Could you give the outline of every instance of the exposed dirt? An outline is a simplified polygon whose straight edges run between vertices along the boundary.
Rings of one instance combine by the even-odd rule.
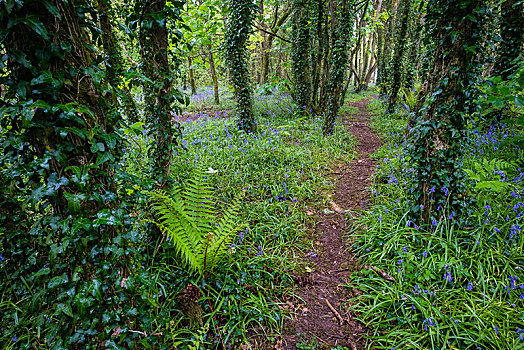
[[[353,350],[365,348],[365,341],[362,336],[365,331],[348,310],[348,301],[352,297],[350,289],[342,286],[349,283],[351,274],[358,268],[357,259],[351,251],[345,234],[352,223],[352,215],[362,210],[369,195],[370,178],[375,170],[375,161],[369,157],[381,145],[381,140],[369,127],[369,116],[366,107],[369,100],[349,104],[358,108],[360,112],[346,119],[348,128],[357,140],[357,155],[355,160],[332,173],[338,177],[334,194],[328,201],[331,207],[325,208],[334,213],[315,213],[318,222],[314,229],[319,239],[315,243],[318,248],[317,256],[309,258],[314,262],[314,270],[306,276],[297,277],[296,299],[289,301],[288,304],[294,313],[293,318],[285,321],[283,338],[274,349],[297,349],[297,344],[311,344],[316,342],[319,349],[330,349],[339,346]]]

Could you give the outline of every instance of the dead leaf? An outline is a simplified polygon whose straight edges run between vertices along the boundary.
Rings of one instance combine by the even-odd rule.
[[[119,327],[115,328],[115,329],[111,336],[113,338],[117,337],[121,332],[121,328]]]

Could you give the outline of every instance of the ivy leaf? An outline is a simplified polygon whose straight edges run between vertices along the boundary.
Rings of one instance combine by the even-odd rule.
[[[81,230],[87,230],[89,229],[91,225],[91,221],[89,219],[85,218],[81,218],[74,221],[72,227],[72,234],[75,235]]]
[[[33,275],[33,278],[35,278],[42,275],[46,275],[50,273],[50,269],[46,267],[41,269]]]
[[[65,273],[60,276],[56,276],[51,279],[48,284],[48,288],[51,289],[53,289],[59,286],[68,282],[69,282],[67,275]]]
[[[58,9],[55,5],[48,1],[43,0],[45,1],[40,0],[51,14],[59,19],[61,19],[61,16]]]
[[[62,312],[68,316],[73,317],[72,309],[70,305],[68,304],[64,304],[62,303],[57,305],[57,310],[58,312]]]
[[[113,161],[114,160],[114,156],[109,152],[102,152],[104,153],[99,153],[97,154],[96,165],[100,165],[104,163],[109,160]]]
[[[68,207],[69,211],[73,214],[75,214],[79,212],[81,208],[80,199],[78,195],[71,193],[67,192],[63,194],[68,203]]]
[[[26,25],[32,29],[45,40],[49,40],[48,32],[44,25],[38,18],[35,14],[27,17],[17,18],[11,18],[8,23],[7,28],[10,28],[20,23],[22,23]]]

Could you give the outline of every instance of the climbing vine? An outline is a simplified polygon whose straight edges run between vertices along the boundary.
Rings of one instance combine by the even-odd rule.
[[[412,218],[418,222],[428,224],[441,219],[444,215],[459,216],[467,210],[467,190],[466,177],[462,167],[462,141],[467,118],[474,110],[472,100],[475,94],[473,84],[478,78],[479,63],[476,57],[480,44],[479,39],[483,31],[482,19],[486,10],[481,0],[455,0],[451,1],[433,0],[428,3],[427,21],[435,44],[433,70],[427,85],[426,101],[419,112],[413,128],[410,132],[411,140],[406,149],[410,160],[414,165],[413,182],[410,192]]]
[[[147,321],[150,305],[147,298],[148,273],[133,274],[133,269],[143,263],[139,248],[144,236],[131,227],[132,191],[123,191],[135,181],[120,170],[123,144],[121,118],[118,112],[106,103],[113,100],[110,90],[106,89],[104,68],[98,59],[91,33],[98,31],[91,19],[97,15],[89,2],[33,1],[29,2],[5,2],[0,5],[0,38],[2,46],[0,85],[5,89],[1,111],[0,146],[1,150],[0,185],[0,243],[2,279],[0,294],[9,296],[9,303],[2,306],[0,343],[9,345],[13,341],[22,348],[64,348],[86,349],[104,345],[115,347],[132,345],[139,336],[129,333],[124,337],[117,334],[130,327],[142,328]]]
[[[341,92],[348,60],[348,47],[352,24],[351,8],[353,3],[353,0],[338,0],[336,10],[332,13],[334,26],[332,40],[331,67],[329,81],[327,85],[327,93],[326,104],[325,121],[323,127],[324,134],[332,134],[339,107],[339,97]]]
[[[309,64],[310,32],[310,27],[308,23],[310,19],[310,7],[311,5],[309,0],[293,0],[292,30],[294,35],[292,45],[291,57],[292,65],[293,87],[294,85],[293,95],[294,99],[301,110],[306,110],[310,109],[311,97],[311,88]]]
[[[251,32],[251,26],[254,16],[256,8],[254,3],[250,0],[228,0],[228,6],[229,10],[225,42],[225,52],[229,70],[230,80],[233,85],[236,103],[236,110],[238,114],[238,128],[248,132],[255,132],[256,126],[252,105],[252,88],[247,67],[246,46],[247,41]]]

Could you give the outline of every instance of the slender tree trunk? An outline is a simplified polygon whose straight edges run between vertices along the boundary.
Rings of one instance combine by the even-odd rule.
[[[189,79],[191,90],[191,94],[194,95],[197,93],[196,89],[196,85],[194,75],[194,69],[192,68],[193,62],[192,57],[190,56],[188,56],[188,63]]]
[[[506,0],[501,5],[501,15],[500,26],[501,40],[497,54],[494,74],[502,76],[503,80],[507,80],[510,75],[514,73],[515,65],[515,61],[522,52],[524,40],[524,2],[519,0]]]
[[[250,83],[248,65],[246,57],[246,44],[250,34],[252,20],[255,9],[251,0],[229,0],[229,7],[230,13],[228,20],[226,35],[226,61],[229,66],[229,71],[230,77],[234,90],[237,106],[236,110],[238,114],[238,128],[248,132],[255,132],[257,127],[252,106],[252,88]]]
[[[220,101],[219,96],[219,91],[218,80],[216,72],[213,54],[211,45],[209,48],[209,57],[210,69],[213,82],[214,90],[214,101],[216,105],[219,105]]]
[[[116,45],[117,42],[114,33],[113,27],[111,21],[112,10],[110,0],[98,0],[98,8],[100,27],[102,31],[102,41],[105,57],[106,55],[106,75],[110,84],[116,89],[121,83],[123,86],[123,93],[124,91],[123,101],[128,119],[131,123],[135,123],[139,121],[136,104],[130,90],[122,80],[124,73],[122,56]],[[117,98],[116,94],[112,94],[113,99],[112,103],[115,107],[117,103]]]
[[[332,10],[331,16],[333,20],[332,24],[333,30],[332,38],[333,46],[331,57],[332,63],[329,79],[329,84],[327,88],[327,106],[323,130],[325,136],[333,133],[336,119],[340,105],[339,100],[348,61],[348,45],[352,26],[350,9],[354,2],[350,0],[343,0],[338,2],[338,8]]]
[[[309,9],[310,5],[308,0],[294,0],[293,5],[294,12],[293,21],[293,33],[294,39],[292,45],[292,52],[291,54],[294,92],[293,93],[294,99],[300,109],[303,111],[309,110],[311,105],[310,76],[308,61],[310,46],[310,29],[308,23],[310,19],[310,13]]]

